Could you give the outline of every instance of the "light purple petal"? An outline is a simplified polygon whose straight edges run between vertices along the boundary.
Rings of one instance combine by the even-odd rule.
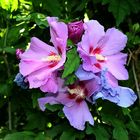
[[[106,77],[108,81],[108,83],[109,83],[114,87],[118,86],[118,80],[109,72],[106,73]]]
[[[20,71],[20,73],[24,76],[25,76],[35,71],[36,70],[46,66],[48,64],[44,62],[43,63],[42,58],[43,58],[47,56],[50,52],[54,52],[54,53],[58,54],[55,48],[51,46],[48,45],[37,38],[35,37],[34,36],[31,40],[30,48],[22,54],[20,55],[21,61],[19,65]]]
[[[125,87],[118,86],[120,87],[117,89],[119,94],[119,102],[116,104],[122,107],[129,107],[130,106],[136,101],[137,97],[133,90],[129,88]]]
[[[127,80],[128,78],[128,72],[125,67],[124,64],[126,64],[127,54],[119,53],[111,56],[107,56],[107,60],[106,62],[101,64],[102,66],[103,67],[108,69],[108,70],[116,79],[121,80]]]
[[[111,102],[115,103],[119,106],[124,107],[128,107],[132,105],[135,101],[137,98],[137,97],[133,91],[132,89],[126,87],[116,86],[115,87],[113,86],[109,83],[111,81],[108,81],[106,76],[107,72],[106,70],[105,70],[101,72],[101,86],[102,88],[95,94],[93,94],[92,99],[93,97],[93,102],[99,98],[100,98],[111,101]]]
[[[75,128],[79,130],[84,130],[85,126],[85,122],[88,122],[92,125],[94,125],[94,121],[92,116],[87,105],[85,101],[84,101],[80,103],[75,103],[74,105],[70,107],[64,106],[63,110],[65,115],[69,121],[71,125]]]
[[[58,85],[56,75],[57,74],[53,73],[52,76],[49,77],[46,83],[47,84],[45,84],[40,87],[41,91],[46,92],[56,93],[58,90]]]
[[[95,76],[96,75],[92,72],[87,71],[83,70],[82,66],[79,66],[79,67],[75,74],[79,79],[81,81],[93,79]]]
[[[43,85],[47,82],[51,75],[52,74],[49,74],[47,69],[45,68],[41,68],[43,69],[40,69],[32,73],[25,78],[28,80],[29,84],[29,88],[37,88]]]
[[[97,46],[98,48],[97,44],[101,38],[105,35],[104,28],[98,21],[94,20],[90,20],[89,22],[85,23],[84,24],[85,33],[82,38],[81,45],[84,50],[89,53],[89,48],[92,47],[95,49]]]
[[[58,18],[54,17],[47,17],[47,20],[50,26],[51,41],[58,50],[59,52],[59,49],[63,49],[61,51],[63,52],[66,47],[68,35],[68,30],[67,25],[63,22],[58,22]],[[61,39],[62,41],[61,40],[61,45],[60,47],[60,42],[57,40]],[[58,48],[59,47],[61,48]]]
[[[120,31],[114,28],[109,29],[107,30],[105,35],[101,42],[100,41],[99,46],[103,47],[102,48],[102,55],[106,56],[115,54],[119,52],[124,49],[125,45],[126,47],[127,40],[127,36],[125,35]]]
[[[45,104],[49,103],[49,104],[53,105],[54,104],[62,104],[68,107],[74,106],[73,105],[75,102],[76,101],[68,98],[68,94],[64,93],[60,93],[58,94],[47,94],[47,96],[42,98],[39,98],[38,101],[40,109],[43,111],[45,110]]]

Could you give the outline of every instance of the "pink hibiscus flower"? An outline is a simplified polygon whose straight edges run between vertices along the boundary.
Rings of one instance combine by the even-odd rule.
[[[30,48],[20,55],[20,63],[19,65],[20,73],[28,80],[29,84],[29,88],[36,88],[40,87],[40,89],[44,92],[51,92],[56,93],[58,89],[58,88],[56,80],[57,71],[64,63],[66,59],[66,47],[68,35],[68,31],[67,26],[65,23],[61,22],[58,21],[57,18],[53,17],[47,17],[48,22],[50,26],[51,40],[54,46],[51,46],[45,43],[38,39],[39,38],[34,37],[31,39]]]
[[[88,71],[92,71],[94,73],[100,72],[102,70],[106,68],[108,69],[108,73],[109,71],[116,79],[120,80],[124,80],[128,79],[128,73],[124,66],[125,63],[126,65],[127,54],[121,53],[125,46],[127,41],[127,36],[118,30],[114,28],[108,29],[105,34],[104,29],[105,28],[101,25],[95,20],[92,20],[84,24],[84,26],[85,32],[82,38],[82,40],[78,45],[78,49],[80,56],[83,60],[83,66],[84,70]]]
[[[69,121],[71,125],[75,128],[79,130],[84,130],[85,126],[85,122],[89,122],[92,125],[94,125],[94,121],[92,116],[90,112],[87,104],[85,100],[85,99],[89,99],[87,100],[90,101],[89,98],[93,93],[97,91],[99,87],[98,84],[98,79],[94,78],[94,79],[82,82],[80,82],[74,85],[70,86],[64,87],[64,81],[60,79],[58,79],[59,87],[58,95],[56,96],[53,95],[55,94],[48,95],[47,93],[47,96],[43,98],[39,98],[38,100],[40,109],[43,111],[45,110],[45,104],[49,103],[50,104],[63,104],[64,106],[63,111],[65,115]]]

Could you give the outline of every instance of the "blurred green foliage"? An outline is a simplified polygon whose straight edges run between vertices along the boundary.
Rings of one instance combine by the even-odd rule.
[[[41,112],[38,107],[37,98],[44,96],[45,95],[36,89],[30,90],[24,90],[17,86],[13,81],[15,76],[18,72],[18,60],[16,59],[15,50],[18,48],[25,49],[29,46],[30,38],[35,36],[48,43],[50,37],[49,34],[49,30],[47,22],[45,18],[47,16],[57,16],[61,19],[66,22],[84,19],[84,18],[95,19],[99,21],[106,29],[110,27],[115,26],[127,34],[128,38],[127,46],[125,50],[129,55],[127,67],[130,74],[130,79],[127,81],[120,82],[121,85],[127,86],[133,89],[138,93],[140,84],[140,29],[140,0],[83,0],[79,1],[71,0],[0,0],[0,139],[9,140],[17,140],[21,139],[28,140],[84,140],[107,140],[111,139],[120,140],[140,140],[140,102],[138,101],[131,107],[126,109],[118,107],[112,103],[99,100],[96,105],[89,105],[95,121],[95,125],[91,126],[87,123],[85,131],[78,131],[71,127],[61,110],[62,106],[52,106],[46,105],[46,112]],[[67,77],[66,84],[72,83],[77,79],[72,74],[81,61],[77,55],[75,58],[76,52],[74,48],[66,54],[68,58],[65,67],[71,66],[63,73],[63,77]],[[76,61],[70,65],[74,58]]]

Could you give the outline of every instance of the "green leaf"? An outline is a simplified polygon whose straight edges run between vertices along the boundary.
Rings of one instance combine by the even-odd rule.
[[[74,83],[76,83],[74,82],[78,79],[77,78],[74,74],[69,75],[66,79],[65,82],[66,85],[70,85]]]
[[[50,15],[56,16],[60,16],[61,14],[61,6],[58,0],[53,0],[53,3],[52,0],[48,0],[44,2],[46,3],[45,6],[47,7],[45,7],[47,10],[48,11],[52,14]]]
[[[109,12],[111,12],[116,20],[116,24],[118,27],[120,23],[123,22],[123,21],[127,15],[129,15],[131,12],[136,13],[140,10],[140,3],[136,0],[102,0],[102,3],[105,4],[109,4],[108,9]]]
[[[80,60],[79,56],[77,52],[77,49],[75,48],[73,48],[67,52],[67,60],[65,64],[64,65],[64,71],[62,75],[62,78],[65,78],[69,75],[76,71],[80,64]]]
[[[15,54],[15,50],[16,51],[14,47],[7,47],[3,49],[6,53]]]
[[[33,108],[36,108],[38,105],[38,100],[37,100],[40,96],[41,98],[41,93],[33,93],[32,96],[32,100]]]
[[[117,140],[129,140],[127,130],[121,127],[116,127],[115,129],[114,127],[113,134],[113,138]]]
[[[62,105],[57,104],[53,105],[47,104],[45,105],[46,109],[47,109],[53,112],[57,111],[58,110],[62,109]]]
[[[49,130],[47,130],[47,136],[51,137],[52,139],[58,135],[58,134],[62,133],[65,129],[65,125],[61,123],[61,124],[51,127],[53,128]]]
[[[35,140],[46,140],[46,136],[42,133],[39,133],[35,138]]]
[[[21,132],[16,132],[11,134],[5,135],[7,136],[3,139],[6,140],[34,140],[34,138],[35,134],[32,132],[28,131],[25,131]]]
[[[12,11],[17,10],[18,6],[18,0],[0,0],[0,5],[3,9]]]
[[[72,133],[74,132],[68,131],[64,131],[60,137],[60,140],[75,140],[76,138],[74,134]]]
[[[44,129],[46,125],[46,121],[45,116],[44,116],[39,112],[35,111],[37,112],[30,112],[26,114],[27,116],[27,123],[24,128],[24,129],[29,130],[37,129],[42,130]]]
[[[39,27],[43,29],[44,28],[48,27],[48,23],[46,19],[46,16],[44,14],[38,13],[32,13],[31,16],[31,20],[35,22]]]
[[[110,136],[109,135],[105,128],[102,126],[93,126],[95,127],[91,126],[88,125],[86,131],[86,132],[88,135],[93,134],[95,135],[96,139],[97,140],[108,140]]]

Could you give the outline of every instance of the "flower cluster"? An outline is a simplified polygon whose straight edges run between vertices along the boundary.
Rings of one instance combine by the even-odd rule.
[[[122,107],[128,107],[134,103],[137,98],[135,94],[131,89],[126,87],[122,87],[118,85],[118,80],[128,80],[128,73],[124,66],[126,63],[127,55],[121,52],[124,48],[127,42],[127,36],[122,33],[122,32],[115,28],[110,28],[105,32],[103,26],[99,22],[95,20],[91,20],[84,23],[81,21],[65,24],[64,22],[60,22],[57,17],[47,17],[47,20],[50,27],[50,35],[51,37],[50,42],[54,45],[52,46],[47,44],[34,36],[31,40],[30,47],[26,51],[18,50],[17,52],[17,56],[20,61],[19,66],[20,74],[16,77],[15,81],[19,85],[23,87],[25,86],[31,88],[40,88],[41,91],[46,93],[46,96],[38,99],[39,107],[44,112],[46,104],[64,104],[63,111],[66,117],[69,121],[70,125],[79,130],[84,130],[86,121],[87,122],[94,126],[94,121],[86,102],[87,101],[94,104],[99,97],[104,100],[108,100]],[[77,77],[78,80],[72,85],[65,85],[65,79],[61,78],[62,71],[65,69],[64,64],[67,60],[66,59],[66,52],[71,49],[67,49],[67,42],[69,38],[75,45],[81,59],[81,63],[78,69],[74,73]]]

